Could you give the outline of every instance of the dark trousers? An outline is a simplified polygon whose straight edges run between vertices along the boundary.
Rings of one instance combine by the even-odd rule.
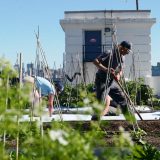
[[[101,80],[103,79],[100,79],[100,77],[96,77],[95,83],[96,91],[96,96],[99,101],[102,101],[102,99],[105,93],[107,94],[105,95],[109,95],[116,103],[120,105],[123,113],[126,113],[127,109],[128,111],[127,106],[127,102],[124,94],[118,85],[113,79],[109,80],[108,84],[107,84],[105,79]]]

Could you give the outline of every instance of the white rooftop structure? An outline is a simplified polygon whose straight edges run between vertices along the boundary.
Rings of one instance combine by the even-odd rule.
[[[156,22],[156,18],[151,18],[150,13],[152,12],[149,10],[94,10],[92,11],[66,11],[64,14],[64,19],[60,19],[60,23],[65,33],[65,58],[64,56],[65,71],[68,75],[73,76],[75,72],[81,72],[86,83],[92,83],[94,80],[95,73],[97,69],[95,67],[92,63],[93,59],[98,55],[106,50],[111,49],[113,38],[115,43],[119,43],[124,40],[132,41],[133,47],[133,54],[127,55],[125,62],[125,77],[131,79],[137,77],[142,77],[151,76],[151,29],[152,25]]]

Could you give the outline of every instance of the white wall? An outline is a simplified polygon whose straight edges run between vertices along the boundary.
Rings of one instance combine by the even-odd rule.
[[[159,97],[160,95],[160,76],[153,76],[155,77],[151,76],[153,77],[145,77],[145,81],[147,85],[148,84],[152,89],[153,87],[154,94],[158,95]]]
[[[115,30],[117,41],[119,43],[124,40],[130,40],[133,44],[133,48],[134,56],[132,54],[126,56],[125,65],[126,67],[125,72],[125,76],[130,78],[134,75],[131,76],[133,68],[133,56],[134,58],[135,74],[138,77],[142,77],[151,76],[151,36],[150,38],[151,32],[151,26],[157,21],[153,18],[150,18],[150,11],[137,11],[112,11],[112,17],[110,11],[73,11],[65,12],[65,18],[59,21],[65,33],[65,43],[66,61],[66,65],[65,69],[68,74],[73,74],[76,69],[77,62],[81,64],[81,68],[83,68],[82,49],[84,42],[84,31],[89,30],[101,30],[102,34],[102,44],[106,44],[106,40],[109,42],[112,40],[108,37],[107,39],[104,34],[104,28],[110,26],[108,27],[115,25],[116,29]],[[84,68],[85,73],[84,73],[87,84],[92,80],[93,81],[95,74],[95,69],[94,65],[90,62],[84,64],[85,70]],[[74,57],[78,57],[75,55],[78,55],[79,59]]]

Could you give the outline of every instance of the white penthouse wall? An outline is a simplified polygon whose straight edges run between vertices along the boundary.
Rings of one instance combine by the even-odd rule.
[[[66,51],[65,65],[66,73],[72,76],[75,72],[79,71],[84,72],[84,77],[87,83],[93,82],[95,74],[96,68],[91,62],[87,62],[83,63],[83,55],[84,35],[84,31],[91,30],[100,30],[102,34],[102,44],[109,43],[111,43],[112,39],[106,36],[104,28],[108,27],[115,28],[115,36],[118,43],[124,40],[132,41],[133,47],[133,54],[127,55],[125,62],[125,77],[131,79],[135,77],[140,77],[151,76],[151,37],[150,37],[152,25],[156,22],[156,19],[150,17],[150,10],[141,10],[137,11],[133,10],[129,10],[111,11],[104,10],[100,11],[69,11],[65,12],[65,18],[59,21],[65,33],[65,53]]]
[[[154,94],[160,96],[160,83],[159,85],[160,80],[160,76],[153,76],[149,77],[150,76],[146,77],[145,78],[146,85],[147,83],[153,90]]]

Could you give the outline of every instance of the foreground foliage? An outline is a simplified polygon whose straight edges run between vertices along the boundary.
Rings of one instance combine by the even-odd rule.
[[[75,129],[70,125],[61,121],[54,121],[50,123],[50,125],[41,122],[41,120],[36,121],[32,121],[32,116],[29,122],[23,122],[21,118],[25,114],[24,110],[26,103],[29,103],[29,99],[28,95],[31,89],[22,87],[18,84],[11,85],[9,80],[13,77],[17,76],[17,73],[13,70],[8,62],[0,59],[0,67],[1,71],[0,80],[0,154],[0,159],[5,160],[19,160],[49,160],[54,159],[59,160],[63,159],[68,160],[96,160],[100,159],[115,160],[128,160],[135,159],[158,160],[160,156],[160,152],[152,146],[144,142],[143,144],[138,142],[138,143],[133,142],[130,133],[127,132],[120,128],[120,134],[115,136],[113,140],[114,142],[113,147],[106,143],[104,136],[108,133],[106,133],[100,129],[100,121],[95,122],[91,122],[90,130],[86,132],[82,131],[81,127]],[[101,105],[97,102],[92,94],[87,97],[86,92],[80,92],[79,97],[84,105],[91,105],[96,112],[100,112],[99,108],[102,109]],[[142,137],[141,132],[136,135],[137,140]]]

